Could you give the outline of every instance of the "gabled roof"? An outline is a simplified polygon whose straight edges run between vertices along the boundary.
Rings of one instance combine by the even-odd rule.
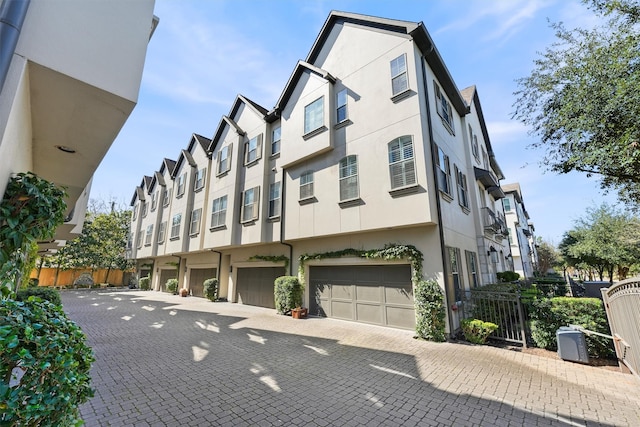
[[[460,92],[469,109],[473,103],[477,112],[482,134],[487,147],[490,163],[492,168],[500,180],[505,178],[501,169],[497,162],[494,151],[493,151],[481,106],[477,89],[475,85],[469,87],[464,89]]]
[[[222,116],[215,133],[208,147],[209,153],[213,153],[226,126],[229,126],[235,130],[238,135],[246,135],[246,132],[240,128],[234,119],[242,104],[246,105],[251,110],[262,119],[265,120],[265,116],[270,112],[267,109],[246,97],[240,94],[238,94],[232,105],[228,115]]]
[[[221,137],[224,130],[227,126],[235,130],[236,133],[241,136],[246,135],[246,132],[241,129],[236,122],[227,116],[222,116],[213,138],[209,147],[209,150],[212,154]]]
[[[175,168],[176,161],[172,160],[173,159],[164,158],[161,167],[159,171],[162,175],[166,170],[170,177],[171,176],[172,176],[174,168]]]
[[[196,166],[197,165],[191,154],[190,150],[183,149],[176,163],[172,174],[172,178],[175,178],[176,175],[181,168],[181,167],[185,160],[186,160],[188,165],[192,166]]]
[[[144,175],[142,179],[140,185],[135,188],[134,194],[130,203],[130,206],[134,206],[137,198],[137,200],[145,201],[145,194],[150,186],[152,182],[152,177]]]
[[[282,93],[273,110],[267,119],[269,121],[273,121],[279,114],[288,101],[294,90],[297,82],[303,73],[309,71],[318,75],[331,83],[336,83],[336,78],[327,71],[313,65],[304,61],[298,61]]]
[[[430,67],[433,71],[456,111],[462,116],[468,114],[468,107],[461,95],[434,43],[423,23],[390,19],[346,12],[332,11],[325,22],[310,51],[305,61],[299,61],[284,89],[276,107],[269,113],[268,120],[272,121],[277,118],[288,100],[299,78],[302,74],[304,63],[314,66],[319,54],[331,31],[336,24],[349,23],[384,30],[398,35],[412,38],[422,53]]]
[[[208,149],[211,142],[211,140],[210,139],[198,134],[194,133],[193,136],[193,140],[197,141],[200,145],[203,150],[209,155],[210,153]]]

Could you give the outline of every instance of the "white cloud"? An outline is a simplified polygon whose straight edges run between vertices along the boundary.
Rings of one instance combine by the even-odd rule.
[[[494,149],[498,146],[505,144],[509,144],[522,141],[527,138],[527,128],[521,123],[515,120],[510,121],[495,121],[486,123],[489,134],[490,135],[491,143]]]

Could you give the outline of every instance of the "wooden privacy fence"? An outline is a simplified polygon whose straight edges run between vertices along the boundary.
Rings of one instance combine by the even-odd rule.
[[[636,376],[640,376],[640,278],[637,277],[619,282],[608,288],[601,289],[606,312],[614,341],[617,356],[631,371]]]
[[[90,269],[82,269],[60,270],[57,273],[57,281],[56,274],[57,269],[53,268],[42,268],[38,276],[38,269],[31,272],[31,278],[39,278],[38,286],[66,286],[73,285],[74,280],[78,278],[83,273],[87,273],[91,274],[95,283],[107,283],[118,286],[124,285],[124,281],[126,274],[120,270],[110,270],[104,269],[96,270],[92,273]]]

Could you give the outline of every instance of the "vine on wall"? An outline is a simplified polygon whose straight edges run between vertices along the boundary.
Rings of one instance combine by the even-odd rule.
[[[288,271],[290,260],[287,256],[281,255],[274,255],[276,256],[268,255],[254,255],[249,258],[250,261],[258,260],[276,263],[280,263],[284,262],[284,266],[286,271]]]

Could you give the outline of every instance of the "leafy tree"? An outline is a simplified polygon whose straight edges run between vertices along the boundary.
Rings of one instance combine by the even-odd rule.
[[[583,264],[597,270],[602,281],[606,270],[612,283],[615,269],[617,269],[619,279],[624,279],[632,266],[636,264],[640,254],[640,219],[624,211],[618,210],[603,203],[600,207],[587,209],[587,216],[576,221],[576,227],[566,233],[560,246],[564,257],[577,265]]]
[[[576,171],[600,177],[602,190],[617,190],[622,200],[640,204],[640,141],[640,90],[640,5],[637,0],[583,0],[595,13],[607,20],[603,26],[592,29],[567,29],[560,23],[552,24],[558,39],[535,60],[533,70],[529,76],[518,80],[514,117],[531,128],[531,133],[540,137],[540,141],[531,145],[545,151],[542,163],[546,169],[560,173]]]
[[[537,268],[538,274],[543,276],[547,274],[548,271],[555,267],[560,265],[558,253],[555,248],[551,244],[544,241],[539,237],[536,244],[537,260]]]

